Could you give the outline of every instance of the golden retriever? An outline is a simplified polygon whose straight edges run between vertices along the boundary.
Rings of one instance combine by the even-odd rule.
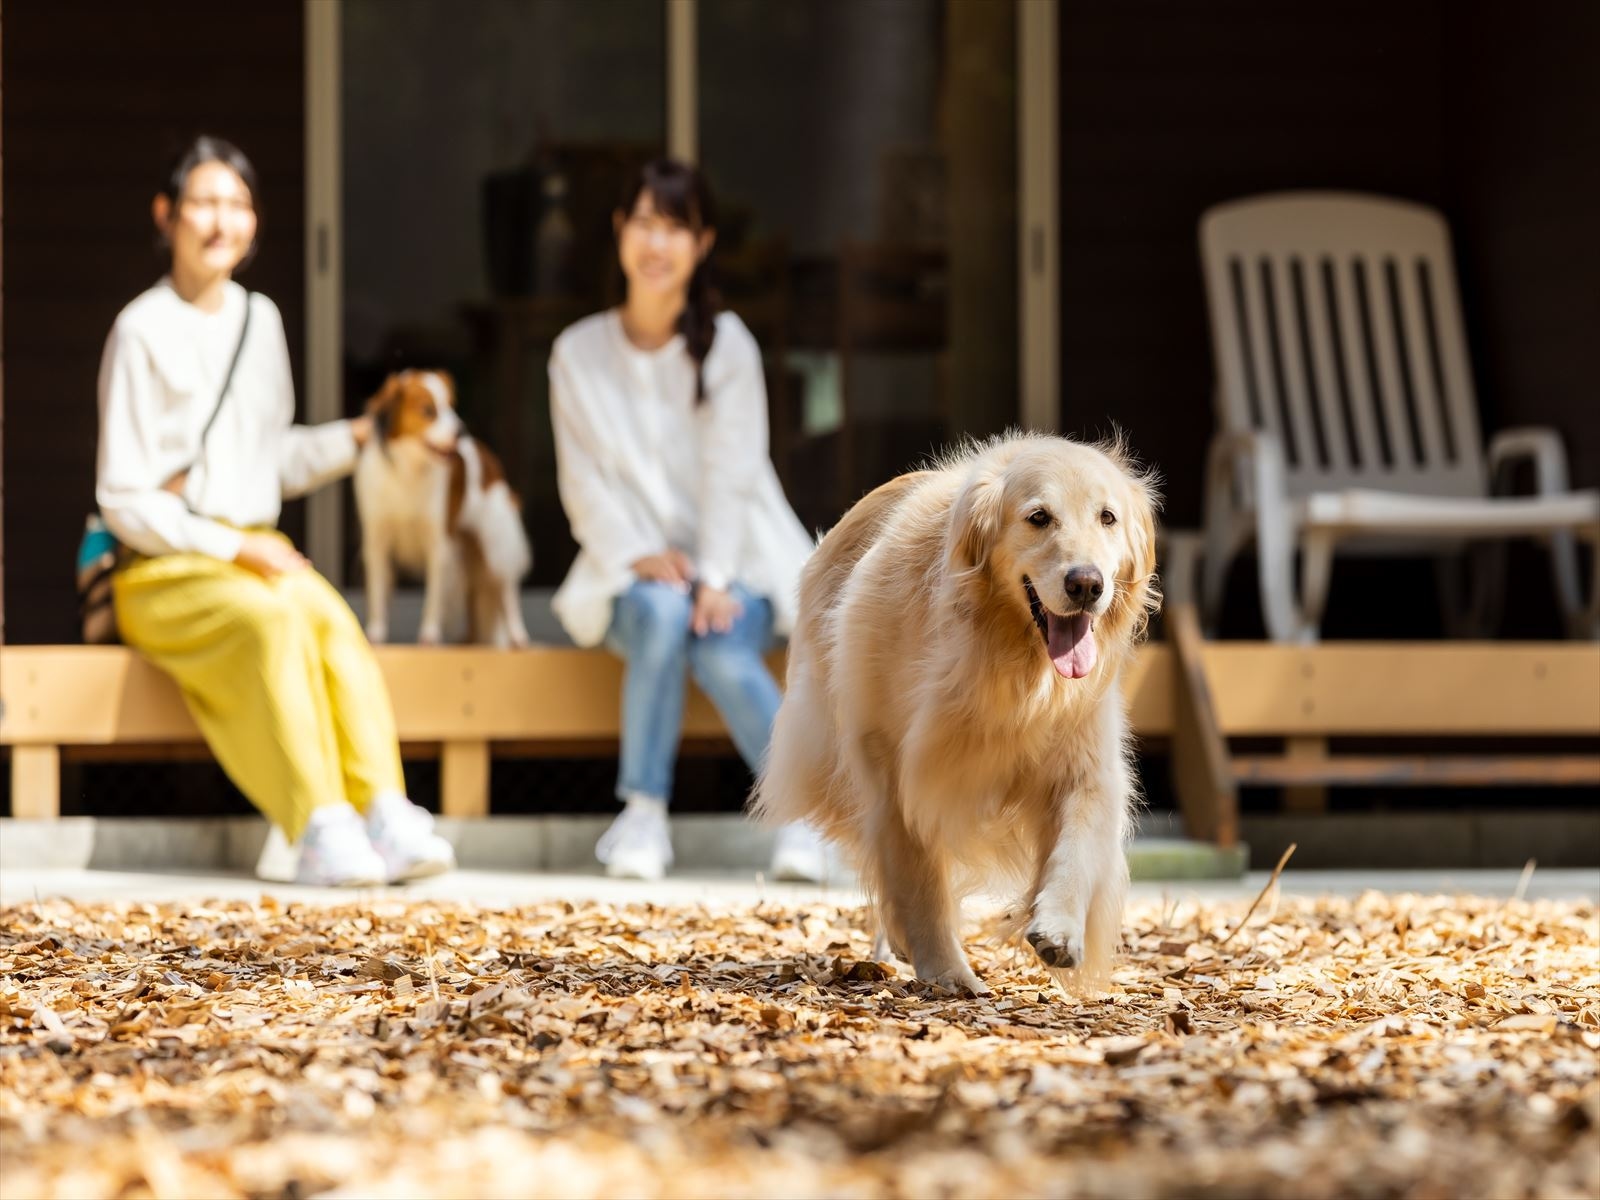
[[[1120,938],[1127,875],[1124,848],[1134,795],[1119,677],[1158,597],[1155,579],[1155,492],[1151,478],[1138,472],[1120,444],[1097,448],[1054,436],[1012,434],[974,445],[928,469],[898,477],[861,499],[822,541],[801,578],[799,620],[790,645],[786,692],[752,806],[769,821],[811,820],[851,854],[875,906],[881,939],[927,983],[978,993],[985,991],[966,958],[958,933],[960,895],[981,885],[1005,881],[1023,893],[1017,921],[1041,961],[1083,987],[1103,979]]]

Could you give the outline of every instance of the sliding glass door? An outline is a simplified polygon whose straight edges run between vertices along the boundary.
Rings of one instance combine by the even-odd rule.
[[[612,301],[609,214],[624,178],[638,163],[663,152],[664,24],[659,0],[474,0],[342,0],[340,43],[343,266],[343,390],[347,409],[355,410],[395,368],[436,367],[454,374],[463,418],[504,460],[536,547],[536,583],[557,582],[574,552],[556,492],[545,368],[549,344],[562,327]],[[346,521],[346,566],[355,560],[354,514]]]
[[[799,5],[755,0],[699,0],[699,147],[724,212],[723,267],[730,306],[743,307],[768,356],[775,460],[794,503],[811,525],[826,527],[861,494],[963,435],[994,431],[1017,420],[1016,14],[1011,4],[961,0],[815,0]]]
[[[796,507],[812,527],[826,527],[863,492],[965,434],[987,433],[1019,421],[1019,216],[1020,4],[982,0],[442,0],[313,0],[311,88],[332,101],[312,105],[311,226],[335,262],[311,283],[338,317],[336,366],[310,372],[314,416],[357,411],[391,369],[430,366],[453,372],[466,422],[504,457],[536,547],[535,585],[558,583],[575,552],[556,493],[545,368],[551,339],[568,323],[620,299],[609,222],[622,183],[650,155],[691,152],[707,171],[721,208],[717,261],[724,298],[755,332],[766,358],[774,460]],[[337,546],[325,568],[358,579],[356,525],[349,505],[323,543]],[[337,203],[317,201],[337,174]],[[310,339],[333,340],[314,315]],[[338,127],[316,128],[332,108]]]

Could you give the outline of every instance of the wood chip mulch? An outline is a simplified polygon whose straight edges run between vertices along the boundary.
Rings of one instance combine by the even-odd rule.
[[[1027,952],[974,935],[968,945],[995,994],[975,999],[936,994],[908,980],[908,968],[873,963],[860,909],[775,903],[740,909],[548,904],[513,910],[386,899],[334,907],[271,900],[185,906],[41,902],[0,909],[0,1197],[786,1196],[1600,1197],[1600,919],[1593,904],[1373,895],[1265,905],[1236,937],[1245,905],[1141,904],[1129,909],[1128,946],[1108,997],[1066,996]]]

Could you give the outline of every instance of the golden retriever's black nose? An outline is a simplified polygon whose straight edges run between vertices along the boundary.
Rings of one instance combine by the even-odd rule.
[[[1104,590],[1104,581],[1102,573],[1097,567],[1088,566],[1070,568],[1065,577],[1065,591],[1068,598],[1077,604],[1084,605],[1092,604],[1100,598]]]

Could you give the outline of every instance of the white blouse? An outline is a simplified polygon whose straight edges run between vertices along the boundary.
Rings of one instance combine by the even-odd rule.
[[[207,314],[181,298],[166,278],[124,307],[107,338],[99,376],[100,437],[97,468],[97,504],[108,527],[121,542],[149,556],[193,551],[230,562],[239,550],[242,528],[275,525],[284,499],[304,494],[354,469],[357,448],[347,420],[314,427],[295,426],[292,375],[281,316],[271,300],[230,281],[220,311]],[[228,392],[201,452],[201,433],[211,416],[239,337],[247,301],[251,304],[251,325]],[[162,483],[193,463],[182,498],[162,489]]]
[[[633,583],[632,562],[674,547],[694,559],[701,580],[723,588],[736,580],[772,602],[778,632],[792,630],[801,568],[815,544],[788,504],[769,457],[766,393],[758,344],[738,316],[724,311],[716,319],[716,336],[704,363],[705,401],[696,405],[694,364],[680,335],[655,351],[640,350],[627,339],[616,309],[574,323],[556,341],[550,361],[550,397],[561,499],[581,552],[552,602],[557,616],[578,645],[598,645],[609,627],[613,599]]]

